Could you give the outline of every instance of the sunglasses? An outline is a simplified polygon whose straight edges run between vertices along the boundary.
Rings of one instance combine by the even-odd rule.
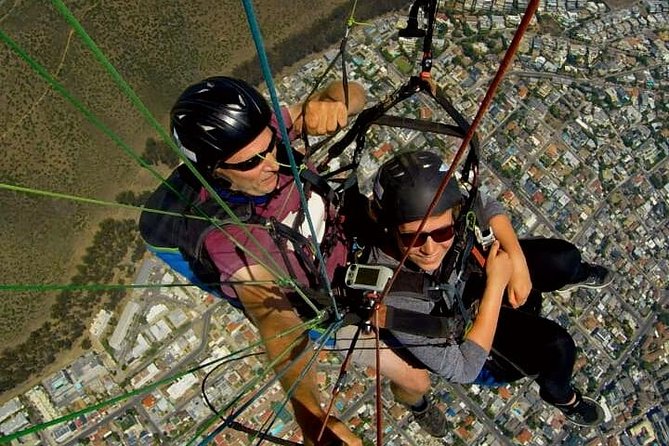
[[[272,134],[271,139],[266,149],[261,152],[257,153],[247,160],[237,163],[232,163],[218,162],[214,168],[221,168],[242,171],[248,171],[253,169],[260,165],[270,153],[274,151],[277,143],[277,137],[275,132],[272,128]]]
[[[414,244],[410,245],[417,233],[413,232],[409,233],[397,233],[402,244],[406,247],[412,246],[413,247],[421,247],[427,242],[427,238],[430,237],[437,243],[442,243],[451,240],[454,236],[454,232],[455,230],[453,225],[449,225],[429,232],[423,232],[419,233]]]

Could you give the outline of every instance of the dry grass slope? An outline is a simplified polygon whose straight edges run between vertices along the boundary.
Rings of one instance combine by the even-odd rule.
[[[175,96],[189,83],[208,75],[230,72],[254,52],[243,11],[239,1],[162,2],[157,0],[138,2],[114,1],[94,4],[79,2],[70,6],[87,31],[156,116],[165,124],[165,115]],[[120,149],[55,92],[7,47],[1,47],[0,57],[3,62],[0,80],[5,87],[0,92],[0,103],[6,104],[0,116],[0,142],[3,148],[0,171],[3,182],[36,188],[110,200],[121,190],[131,189],[140,169]],[[73,36],[61,16],[47,2],[18,2],[8,15],[10,1],[0,11],[3,29],[136,151],[141,153],[147,136],[156,136],[77,37]],[[99,220],[110,214],[107,209],[3,191],[0,195],[3,257],[0,273],[3,283],[65,283]],[[13,317],[0,319],[0,340],[3,345],[12,345],[40,324],[49,309],[48,296],[34,294],[28,299],[21,295],[5,296],[0,300],[0,313]],[[307,7],[308,1],[286,2],[263,1],[258,12],[269,45],[299,30],[301,25],[293,18],[307,21],[324,14],[344,1],[327,2],[320,8]],[[155,182],[143,174],[140,178],[145,189]]]
[[[255,52],[242,6],[238,0],[173,2],[159,0],[90,2],[78,0],[66,2],[89,34],[163,125],[174,98],[187,85],[208,75],[233,73],[236,68],[253,60]],[[126,156],[111,140],[86,120],[84,116],[52,89],[8,48],[3,46],[0,50],[0,85],[0,146],[4,149],[0,161],[0,179],[6,183],[112,201],[119,192],[130,190],[137,192],[153,188],[157,181]],[[102,219],[137,217],[114,209],[4,191],[0,191],[0,220],[3,260],[0,264],[1,283],[68,283]],[[93,56],[48,2],[28,0],[0,3],[0,27],[42,64],[77,98],[138,153],[142,153],[147,137],[159,138],[95,60]],[[328,2],[265,0],[255,3],[266,46],[271,51],[287,42],[309,41],[310,24],[329,25],[333,11],[350,4],[349,0],[332,0]],[[47,293],[4,293],[0,298],[0,345],[7,347],[18,346],[49,319],[54,296]],[[367,17],[406,2],[395,0],[365,3]],[[274,51],[273,68],[277,70],[295,61],[287,51]],[[343,32],[343,23],[338,22],[333,27]]]

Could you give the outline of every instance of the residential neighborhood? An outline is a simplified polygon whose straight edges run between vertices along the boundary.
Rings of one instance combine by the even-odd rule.
[[[567,328],[579,347],[574,382],[605,407],[606,422],[597,428],[582,428],[569,424],[562,413],[541,401],[537,385],[530,379],[496,387],[452,384],[433,378],[434,392],[453,429],[441,440],[422,432],[407,409],[394,401],[386,383],[382,388],[384,445],[573,445],[640,446],[669,444],[669,17],[669,4],[662,0],[643,0],[624,6],[594,1],[544,0],[478,130],[481,164],[481,192],[503,202],[520,237],[562,237],[577,245],[588,260],[606,265],[616,273],[612,285],[602,290],[545,293],[542,315]],[[147,287],[132,289],[116,313],[101,310],[89,328],[90,350],[28,391],[0,404],[0,435],[24,432],[12,445],[194,445],[210,434],[212,443],[222,445],[257,444],[254,434],[228,426],[216,431],[233,412],[236,422],[297,443],[303,439],[263,353],[258,332],[239,309],[192,286],[147,252],[138,267],[134,283]],[[471,123],[521,19],[527,0],[458,0],[446,3],[437,15],[432,80]],[[348,78],[365,85],[370,105],[389,95],[419,71],[421,40],[398,38],[398,29],[406,25],[406,9],[354,28],[347,40]],[[406,147],[433,149],[450,161],[461,144],[458,138],[376,125],[369,133],[357,173],[362,193],[371,193],[371,178],[385,160]],[[376,444],[375,371],[352,366],[334,404],[334,415],[343,420],[369,444]],[[338,46],[312,57],[284,79],[276,79],[279,96],[285,104],[301,100],[337,54]],[[393,115],[447,122],[449,116],[428,95],[416,95],[391,110]],[[340,351],[315,350],[324,405],[330,401],[343,358]],[[28,433],[24,430],[74,413],[64,422]],[[333,170],[351,161],[352,147],[330,165]],[[341,77],[335,69],[327,79]],[[105,402],[97,411],[87,409]]]

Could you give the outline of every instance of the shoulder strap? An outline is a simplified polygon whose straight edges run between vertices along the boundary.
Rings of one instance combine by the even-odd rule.
[[[217,283],[220,279],[219,272],[203,246],[206,235],[215,228],[209,219],[216,219],[219,225],[230,224],[231,217],[213,200],[199,201],[199,185],[187,167],[183,165],[177,168],[166,181],[157,188],[147,201],[145,208],[171,212],[179,215],[168,215],[144,210],[140,216],[139,227],[142,237],[147,244],[157,250],[171,249],[178,250],[188,263],[195,276],[204,283]],[[251,202],[238,205],[230,205],[233,211],[241,221],[247,221],[253,217],[253,210]],[[210,218],[205,219],[193,218],[188,216],[205,216]]]
[[[451,317],[445,317],[415,312],[410,310],[401,309],[392,307],[387,307],[386,320],[386,324],[385,328],[405,333],[432,338],[449,338],[456,339],[463,328],[463,325],[458,320]]]
[[[401,270],[388,294],[404,294],[408,297],[435,302],[434,310],[429,314],[388,306],[386,316],[385,328],[391,330],[431,338],[446,338],[454,342],[463,337],[467,319],[460,316],[453,307],[452,303],[444,302],[448,298],[452,300],[462,300],[451,297],[454,290],[447,286],[437,286],[429,275],[423,272],[417,272],[405,270]]]

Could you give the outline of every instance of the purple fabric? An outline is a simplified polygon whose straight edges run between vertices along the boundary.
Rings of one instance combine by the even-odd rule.
[[[224,231],[214,230],[205,237],[205,245],[212,259],[221,273],[221,281],[229,281],[235,273],[243,268],[260,264],[260,262],[241,250],[237,249],[234,240],[252,253],[259,257],[263,264],[271,266],[272,262],[267,260],[258,246],[241,227],[233,225],[226,225]],[[281,175],[279,181],[279,193],[263,205],[255,205],[255,209],[258,216],[267,218],[273,217],[282,223],[291,214],[295,214],[300,208],[299,194],[291,176]],[[246,226],[250,233],[280,266],[282,272],[286,277],[289,270],[285,264],[279,249],[266,228],[257,226]],[[326,262],[328,274],[331,278],[336,266],[345,263],[347,251],[344,241],[339,239]],[[287,252],[291,267],[295,274],[298,283],[308,284],[307,275],[299,263],[296,255],[289,244]],[[222,284],[222,292],[231,297],[237,297],[230,285]],[[326,232],[325,239],[334,235]],[[321,199],[313,194],[313,199]],[[302,235],[309,236],[308,232]]]
[[[279,266],[282,276],[287,277],[290,270],[294,271],[298,283],[308,285],[308,276],[300,264],[297,256],[294,252],[290,243],[288,243],[287,255],[291,268],[287,267],[278,247],[265,227],[248,225],[246,227],[252,238],[238,225],[225,225],[224,231],[214,230],[207,235],[204,243],[207,250],[221,274],[220,278],[222,282],[229,281],[241,269],[260,264],[266,265],[275,270],[273,261],[268,259],[260,247],[268,251],[269,255]],[[292,176],[280,174],[277,193],[264,204],[254,204],[256,215],[267,218],[273,217],[282,222],[296,214],[301,206],[299,193]],[[347,250],[342,231],[328,226],[323,240],[336,240],[331,253],[326,260],[326,269],[331,279],[336,266],[346,263]],[[296,137],[288,111],[285,107],[282,111],[292,141]],[[221,288],[223,293],[233,298],[237,297],[231,285],[222,283]],[[236,247],[235,241],[256,256],[256,259]],[[313,200],[323,200],[313,192],[308,198],[309,203]],[[309,231],[300,231],[311,240]],[[276,119],[273,115],[271,125],[276,126]],[[260,243],[255,244],[253,237]]]

